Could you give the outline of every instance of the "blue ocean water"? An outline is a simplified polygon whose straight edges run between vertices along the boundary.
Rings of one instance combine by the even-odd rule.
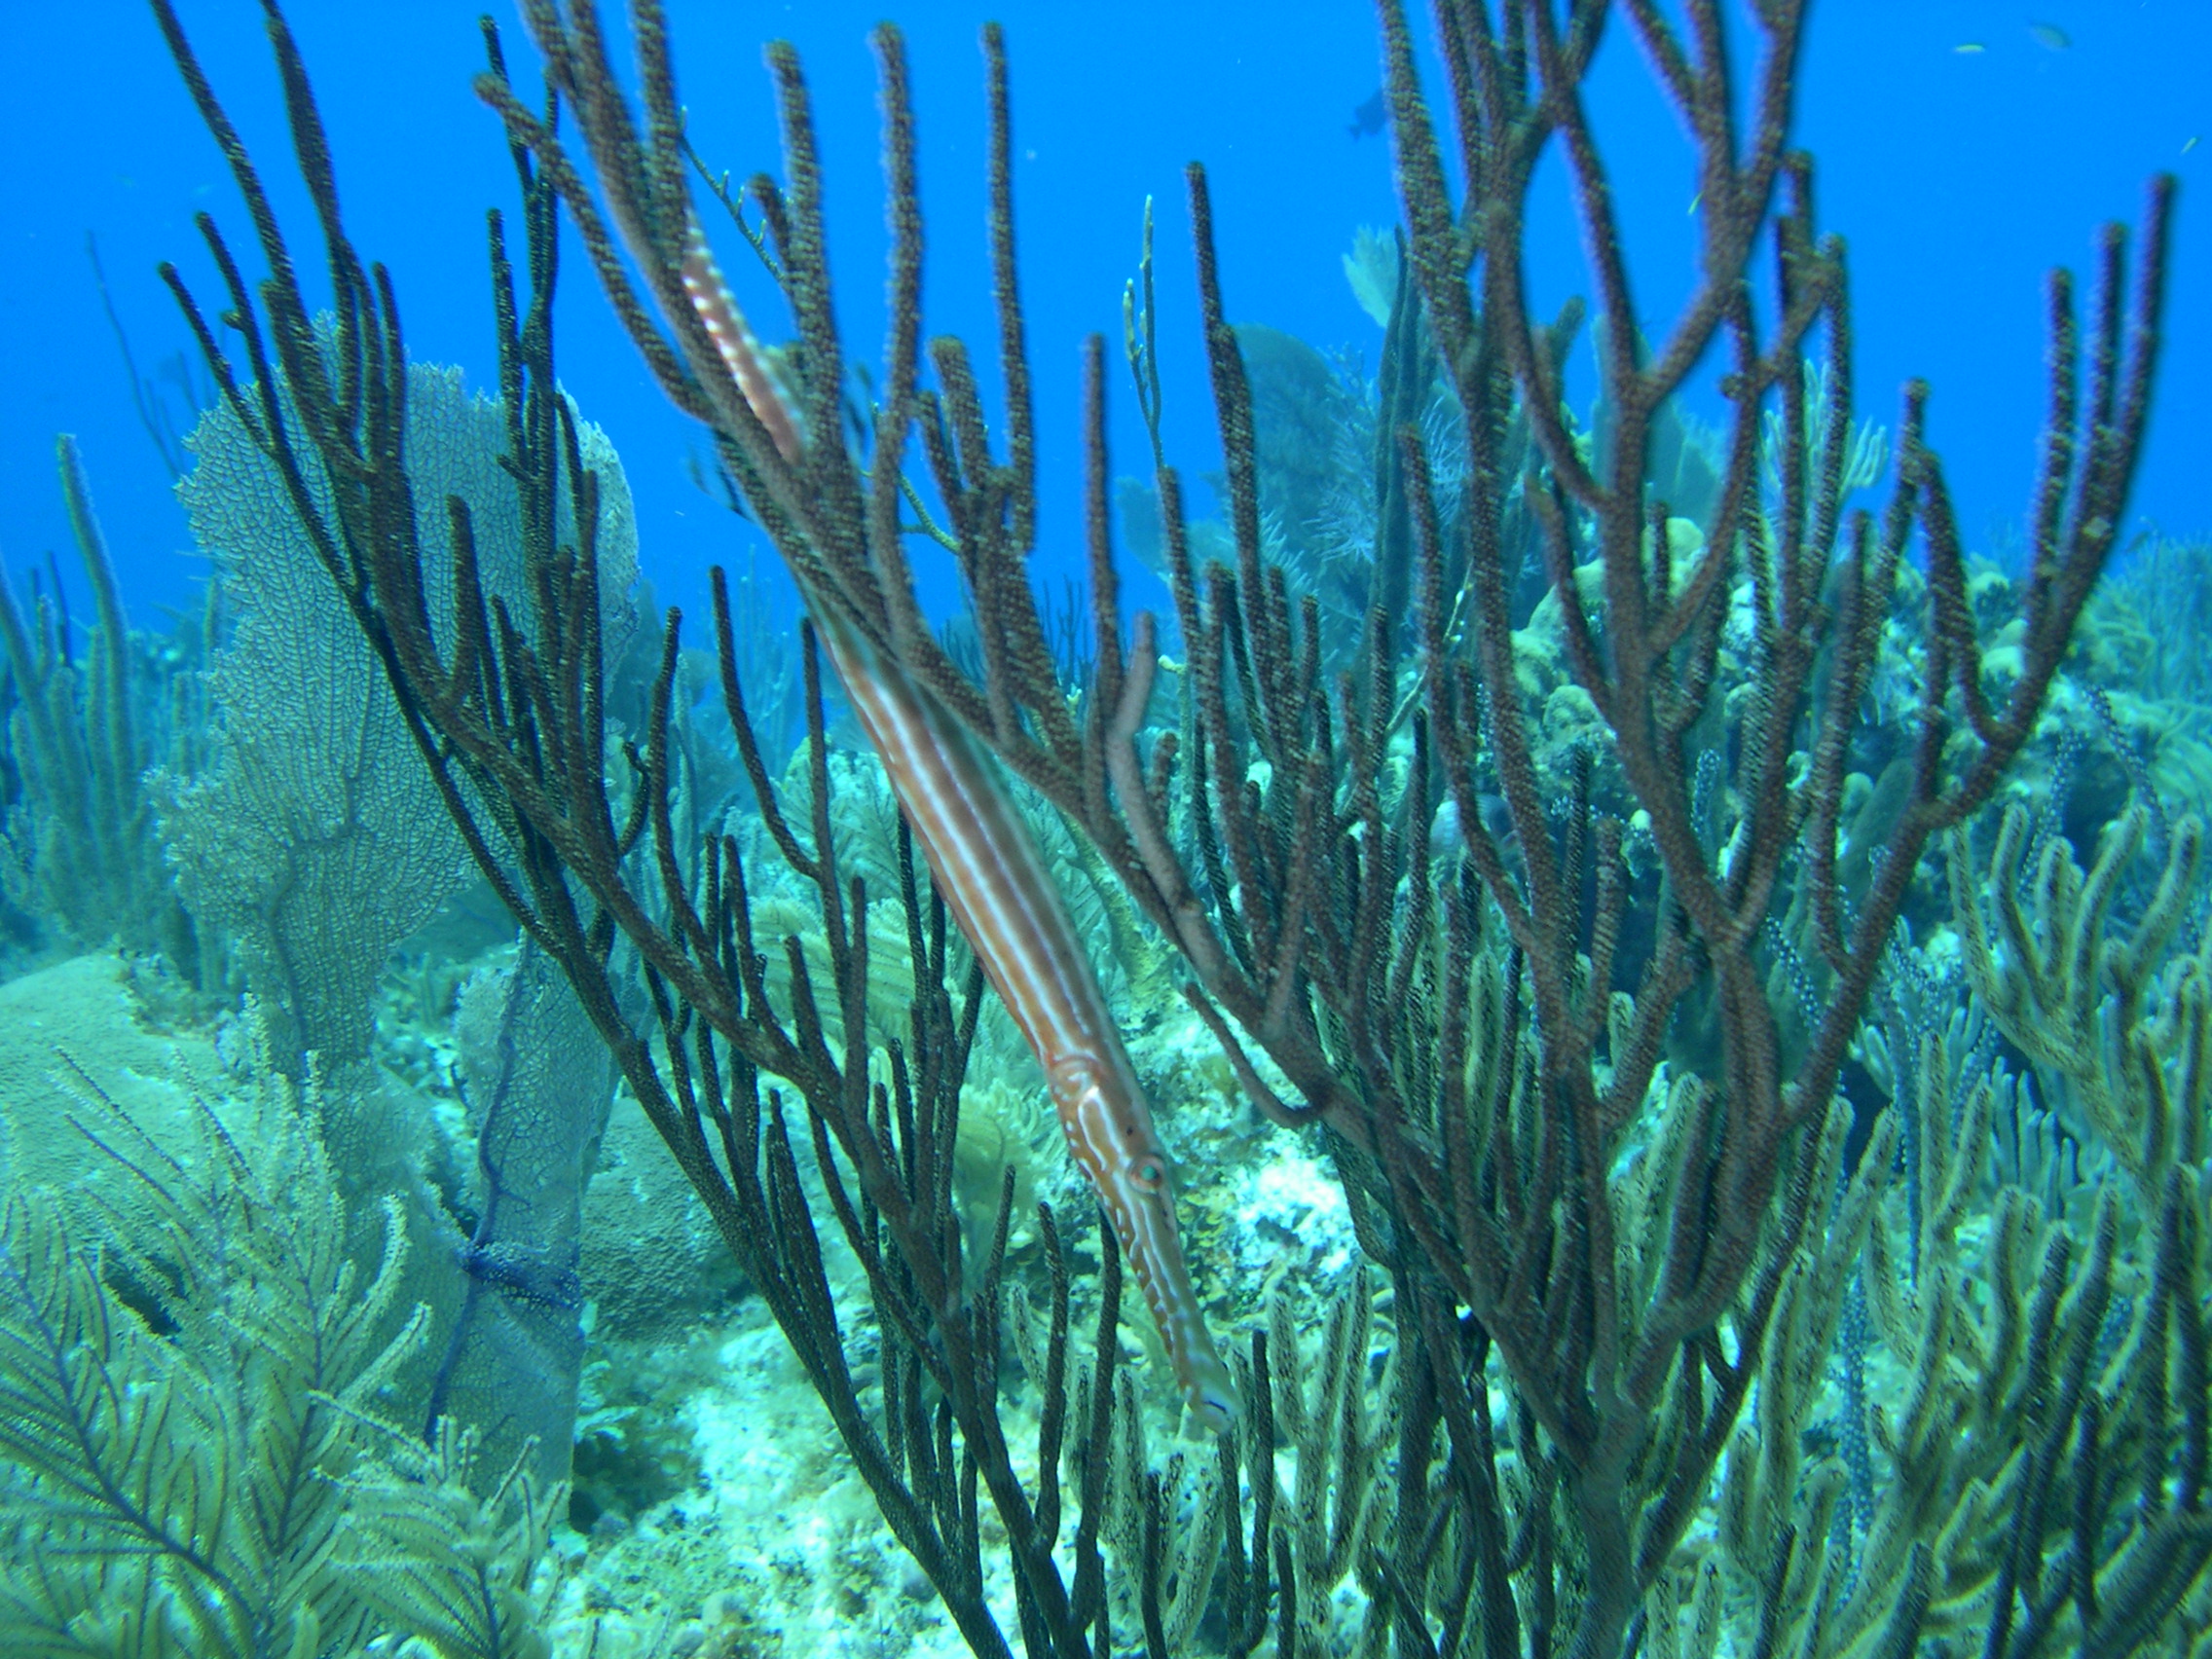
[[[2133,510],[2174,535],[2212,528],[2212,221],[2197,189],[2212,151],[2212,10],[2196,0],[2017,6],[1852,2],[1816,8],[1801,83],[1797,140],[1819,157],[1820,218],[1850,242],[1862,418],[1894,423],[1899,385],[1917,374],[1936,386],[1933,424],[1970,536],[1994,553],[2025,503],[2043,408],[2043,273],[2057,262],[2083,267],[2098,223],[2136,215],[2145,177],[2169,168],[2184,180],[2157,405]],[[1076,365],[1085,335],[1119,337],[1123,284],[1135,269],[1144,199],[1155,198],[1169,458],[1198,474],[1219,456],[1197,336],[1183,164],[1198,158],[1212,170],[1230,314],[1375,358],[1382,332],[1356,306],[1340,266],[1358,227],[1388,225],[1396,209],[1386,134],[1351,131],[1381,79],[1376,18],[1358,3],[931,4],[894,9],[913,50],[931,244],[927,325],[986,349],[994,334],[984,268],[980,20],[1006,22],[1013,65],[1023,292],[1043,431],[1042,572],[1073,561],[1081,535]],[[0,5],[0,61],[14,66],[0,111],[0,560],[19,579],[52,549],[75,580],[52,452],[56,431],[77,432],[131,602],[142,616],[191,600],[201,576],[161,455],[143,428],[86,249],[92,237],[139,374],[184,409],[165,367],[190,359],[190,341],[154,267],[173,259],[204,295],[216,278],[191,220],[205,209],[241,242],[248,228],[218,153],[192,111],[146,7],[124,0]],[[396,0],[367,8],[316,0],[290,13],[322,99],[354,241],[393,271],[412,350],[488,376],[492,354],[483,210],[512,204],[513,179],[496,123],[468,89],[483,59],[474,6],[456,0]],[[881,337],[882,238],[874,72],[865,34],[886,8],[832,0],[745,6],[678,0],[671,7],[683,94],[701,154],[738,177],[778,165],[774,113],[758,44],[787,36],[803,52],[825,148],[843,317],[856,355]],[[665,595],[695,605],[705,566],[774,558],[691,480],[702,437],[661,402],[578,259],[565,271],[561,376],[621,452],[640,506],[644,564]],[[1591,89],[1640,275],[1639,307],[1659,327],[1694,275],[1694,188],[1685,148],[1625,27],[1612,30]],[[183,18],[291,224],[306,227],[258,7],[245,0],[180,0]],[[1531,280],[1550,303],[1587,287],[1557,167],[1530,245]],[[1142,427],[1118,377],[1114,434],[1124,470],[1135,471]],[[782,332],[732,239],[723,254],[770,338]],[[525,82],[532,56],[516,15],[498,11]]]

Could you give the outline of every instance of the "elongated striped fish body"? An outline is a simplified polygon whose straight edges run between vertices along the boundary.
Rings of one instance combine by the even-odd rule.
[[[833,604],[823,603],[800,587],[840,680],[881,760],[949,909],[1046,1073],[1070,1152],[1099,1196],[1198,1422],[1212,1432],[1227,1430],[1236,1411],[1230,1375],[1211,1339],[1180,1248],[1168,1165],[1131,1062],[1056,886],[990,762],[955,716],[854,628]],[[799,461],[807,441],[695,225],[681,274],[684,289],[734,387],[788,461]]]
[[[1198,1422],[1215,1433],[1229,1427],[1235,1407],[1228,1369],[1214,1346],[1181,1252],[1168,1166],[1134,1069],[1060,895],[1006,791],[961,721],[827,607],[812,607],[831,660],[891,780],[949,909],[1045,1072],[1071,1155],[1097,1191]]]

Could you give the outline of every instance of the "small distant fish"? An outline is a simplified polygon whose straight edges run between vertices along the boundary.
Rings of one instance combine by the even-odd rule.
[[[2198,141],[2198,135],[2193,135],[2185,141],[2179,153],[2185,155],[2191,152],[2196,145]]]
[[[1382,130],[1387,113],[1384,90],[1379,88],[1369,98],[1356,107],[1352,114],[1352,121],[1347,129],[1348,135],[1355,140],[1363,136],[1379,133]]]
[[[2039,21],[2028,24],[2028,33],[2034,42],[2048,51],[2061,52],[2068,50],[2072,44],[2070,36],[2060,27],[2051,23]]]
[[[1968,55],[1984,54],[1987,50],[1985,44],[1975,41],[1958,44],[1953,50],[1956,55]]]

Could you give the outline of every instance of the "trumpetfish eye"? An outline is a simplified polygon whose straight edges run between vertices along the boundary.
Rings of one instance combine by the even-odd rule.
[[[1147,1154],[1134,1159],[1126,1167],[1126,1175],[1138,1187],[1149,1193],[1158,1193],[1164,1188],[1166,1176],[1164,1167],[1160,1158]]]

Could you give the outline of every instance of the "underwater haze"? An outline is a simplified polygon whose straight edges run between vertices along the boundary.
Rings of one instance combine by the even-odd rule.
[[[0,1655],[632,1659],[858,1656],[2184,1655],[2212,1642],[2212,12],[2181,0],[2057,8],[1704,0],[956,7],[536,0],[487,17],[449,1],[97,0],[0,10]]]

